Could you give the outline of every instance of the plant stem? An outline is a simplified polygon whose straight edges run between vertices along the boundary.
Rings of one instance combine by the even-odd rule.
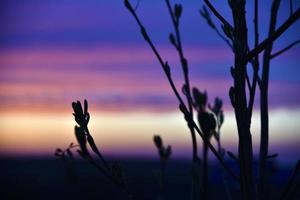
[[[280,27],[275,30],[273,34],[269,36],[264,40],[255,48],[248,53],[246,59],[248,61],[250,60],[264,50],[266,47],[280,36],[292,25],[300,18],[300,8],[298,8]]]
[[[169,0],[166,0],[167,7],[172,21],[175,32],[176,38],[177,48],[176,48],[179,55],[180,60],[184,76],[187,93],[186,95],[188,104],[188,110],[190,114],[191,119],[193,119],[193,114],[192,101],[190,89],[190,84],[188,72],[188,66],[187,62],[184,62],[185,59],[183,51],[182,45],[179,28],[179,21],[176,21],[171,5]],[[195,132],[193,125],[192,127],[189,127],[191,134],[192,138],[193,156],[193,161],[196,161],[197,157],[198,159],[197,150],[197,144]]]
[[[254,190],[253,185],[252,162],[253,158],[252,145],[252,138],[249,123],[247,106],[245,81],[246,73],[246,68],[247,62],[245,58],[247,54],[248,41],[247,34],[247,27],[245,13],[245,1],[232,1],[232,12],[234,23],[234,31],[235,35],[234,44],[234,55],[235,59],[234,63],[235,69],[236,74],[234,78],[235,102],[234,107],[238,131],[239,137],[239,151],[240,173],[241,199],[247,200],[253,199],[253,194]]]
[[[272,41],[266,48],[264,52],[263,59],[262,82],[260,96],[261,124],[261,138],[260,143],[259,166],[259,181],[258,185],[259,195],[259,199],[263,200],[267,198],[267,179],[266,181],[267,176],[266,165],[268,153],[269,130],[269,126],[268,103],[268,95],[269,75],[271,55],[273,45]],[[269,37],[274,33],[276,26],[277,15],[280,3],[280,0],[274,0],[272,4],[271,15],[269,29]]]
[[[200,129],[194,121],[194,120],[190,118],[190,115],[184,102],[179,94],[171,77],[165,66],[165,64],[163,60],[155,47],[146,31],[145,27],[143,26],[136,13],[131,6],[128,0],[125,0],[125,5],[130,12],[131,13],[138,24],[142,34],[144,38],[154,53],[162,67],[164,72],[171,87],[175,95],[179,102],[179,104],[183,106],[183,107],[186,111],[189,117],[189,119],[188,120],[201,137],[204,142],[205,142],[221,164],[227,171],[235,180],[239,180],[239,177],[228,167],[209,140],[205,137]]]
[[[203,193],[203,199],[206,200],[208,199],[208,147],[204,142],[203,145],[203,172],[202,177]]]
[[[252,64],[253,68],[253,75],[252,84],[250,90],[249,101],[248,105],[249,117],[249,126],[251,126],[252,113],[253,109],[255,96],[256,88],[257,83],[259,78],[258,72],[259,68],[259,57],[260,56],[256,55]],[[255,49],[258,45],[259,41],[258,20],[258,0],[255,0],[254,5],[254,35],[255,41],[254,45]]]
[[[294,46],[300,43],[300,40],[297,40],[295,41],[284,48],[276,52],[271,55],[271,59],[272,59],[280,55],[290,49]]]

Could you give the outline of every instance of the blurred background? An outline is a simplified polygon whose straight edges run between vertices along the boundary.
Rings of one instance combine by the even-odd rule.
[[[76,142],[73,131],[75,123],[72,114],[71,101],[87,99],[90,103],[89,110],[91,115],[90,130],[103,154],[113,159],[157,159],[158,157],[152,138],[154,134],[160,134],[165,143],[172,146],[174,160],[190,160],[192,155],[190,134],[182,115],[178,110],[178,105],[158,62],[142,37],[134,20],[125,8],[121,0],[114,1],[50,0],[5,0],[0,2],[0,151],[3,176],[14,185],[16,180],[3,175],[7,169],[14,176],[26,160],[39,159],[54,159],[53,152],[58,147],[66,147],[72,142]],[[215,97],[221,97],[224,102],[225,121],[221,132],[222,144],[226,149],[237,153],[237,134],[234,114],[228,96],[229,87],[233,84],[229,69],[233,62],[233,55],[229,47],[220,39],[198,13],[204,2],[199,0],[179,1],[173,3],[183,3],[183,14],[180,27],[185,54],[190,64],[191,85],[208,92],[209,102],[213,103]],[[285,54],[273,60],[271,64],[269,105],[270,109],[270,153],[278,153],[277,164],[282,167],[291,168],[296,162],[295,155],[300,155],[300,70],[299,65],[300,45],[290,50]],[[163,58],[170,63],[172,76],[180,89],[183,82],[177,53],[169,43],[168,36],[173,29],[164,1],[141,0],[137,11]],[[269,1],[261,1],[259,9],[259,21],[260,41],[267,37],[270,11]],[[274,44],[274,51],[279,50],[299,38],[300,32],[299,20]],[[256,155],[259,147],[260,122],[258,108],[256,104],[252,122],[252,134]],[[250,47],[253,47],[253,2],[248,0],[247,7]],[[289,16],[289,1],[282,1],[279,13],[278,26]],[[217,1],[212,1],[228,21],[232,21],[229,6]],[[300,7],[300,1],[294,1],[294,7]],[[199,137],[199,146],[203,145]],[[138,1],[132,0],[133,6]],[[218,21],[213,17],[219,27]]]

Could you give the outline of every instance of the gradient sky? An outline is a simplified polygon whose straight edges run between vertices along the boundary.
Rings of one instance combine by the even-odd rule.
[[[91,105],[92,125],[97,140],[104,152],[118,155],[120,151],[125,155],[146,154],[152,156],[155,152],[151,139],[153,134],[161,133],[174,147],[174,152],[178,155],[190,155],[190,138],[181,115],[177,110],[177,102],[169,87],[160,67],[152,52],[142,38],[135,22],[123,5],[123,1],[77,0],[26,0],[8,0],[0,2],[0,141],[0,154],[50,154],[56,146],[65,146],[73,140],[73,122],[70,103],[74,100],[87,98]],[[226,147],[235,150],[236,136],[234,118],[228,97],[228,90],[232,83],[229,68],[233,62],[232,52],[199,15],[199,8],[203,5],[201,0],[177,1],[183,3],[184,9],[181,23],[182,37],[185,53],[189,61],[192,85],[208,92],[210,102],[216,95],[224,99],[225,107],[224,142]],[[300,129],[300,72],[299,63],[300,47],[298,46],[272,61],[270,80],[271,141],[274,145],[274,149],[288,155],[295,151],[299,154],[300,139],[298,130]],[[163,57],[169,61],[174,79],[179,88],[182,82],[177,54],[168,41],[168,34],[172,31],[171,22],[163,1],[141,0],[137,11]],[[275,52],[298,38],[300,34],[300,22],[298,21],[274,45]],[[270,10],[268,1],[262,1],[260,5],[260,40],[266,37]],[[252,1],[247,1],[250,47],[253,43]],[[282,1],[279,14],[278,25],[288,17],[288,2]],[[232,21],[227,5],[212,1],[228,20]],[[258,141],[259,125],[258,113],[255,112],[253,126],[253,137]],[[295,7],[300,6],[299,1],[295,2]]]

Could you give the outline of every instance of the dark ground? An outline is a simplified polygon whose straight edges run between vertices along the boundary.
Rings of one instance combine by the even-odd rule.
[[[116,187],[92,166],[81,160],[70,161],[68,165],[60,160],[41,158],[24,158],[20,159],[0,158],[0,200],[13,199],[28,199],[32,200],[37,199],[114,199],[127,199],[124,193],[120,192]],[[157,199],[159,191],[159,162],[155,160],[135,160],[131,159],[127,160],[118,161],[123,167],[129,189],[137,199]],[[168,162],[166,177],[167,185],[166,195],[166,199],[190,199],[191,187],[191,166],[189,161],[181,160]],[[219,165],[210,166],[210,186],[209,195],[210,199],[227,199],[224,190]],[[276,175],[271,179],[272,186],[270,199],[279,199],[279,195],[291,172],[291,169],[279,169],[273,166],[271,171]],[[238,192],[238,185],[231,180],[230,183],[231,192],[237,200],[239,196]],[[293,199],[300,199],[300,191],[297,189]],[[231,163],[232,168],[236,167],[234,163]]]

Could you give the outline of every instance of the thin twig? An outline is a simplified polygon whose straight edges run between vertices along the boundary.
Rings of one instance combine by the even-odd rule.
[[[218,35],[220,38],[221,36],[221,38],[232,50],[233,47],[229,40],[227,39],[226,38],[226,37],[221,34],[219,30],[215,27],[214,29]]]
[[[92,140],[91,141],[92,141],[92,144],[90,144],[90,141],[89,143],[89,145],[90,145],[92,149],[100,159],[104,165],[106,169],[106,170],[111,171],[111,169],[108,163],[104,158],[100,152],[97,147],[94,143],[94,141],[90,133],[88,128],[86,126],[85,129],[88,139],[89,137],[88,141]]]
[[[298,40],[294,41],[294,42],[290,44],[286,47],[276,52],[271,55],[271,59],[272,59],[280,55],[290,49],[294,46],[300,43],[300,40]]]
[[[175,30],[176,40],[177,46],[176,50],[177,49],[184,76],[186,88],[186,92],[187,92],[186,96],[188,104],[189,112],[191,116],[191,119],[193,119],[193,114],[192,101],[190,89],[190,83],[188,73],[188,64],[185,60],[182,45],[179,28],[179,16],[177,20],[176,19],[171,6],[169,0],[166,0],[167,7],[172,20],[173,25]],[[197,143],[194,129],[193,127],[189,127],[192,136],[193,152],[193,160],[195,161],[197,158]]]
[[[266,46],[263,57],[262,81],[262,87],[260,91],[260,104],[261,118],[260,116],[261,124],[261,129],[259,159],[259,179],[258,183],[259,199],[263,200],[267,198],[268,189],[267,188],[267,173],[266,166],[268,154],[269,140],[269,123],[268,92],[270,64],[270,58],[274,42],[272,41]],[[281,0],[273,0],[270,19],[268,36],[271,37],[275,31],[276,27],[277,17],[280,4]]]
[[[137,0],[137,2],[134,9],[136,11],[137,10],[140,3],[140,0]]]
[[[200,15],[202,15],[202,16],[207,22],[209,26],[210,27],[214,30],[221,39],[232,49],[233,47],[231,43],[219,30],[212,19],[211,19],[210,15],[205,6],[203,6],[203,13],[201,9],[200,11]]]
[[[107,173],[107,171],[101,167],[101,166],[97,164],[93,158],[89,155],[89,156],[85,158],[89,163],[100,171],[104,176],[118,187],[124,191],[127,195],[130,198],[128,199],[133,199],[133,197],[127,188],[126,185],[118,183],[115,178],[110,174],[112,173]]]
[[[280,27],[271,35],[264,40],[256,47],[249,52],[248,53],[246,57],[246,61],[249,61],[254,57],[264,50],[266,47],[280,36],[292,25],[300,18],[300,8],[298,8]]]
[[[144,38],[149,45],[159,61],[161,65],[171,87],[175,95],[179,102],[187,112],[188,116],[190,116],[190,115],[184,102],[179,94],[171,77],[169,73],[166,68],[166,65],[155,47],[148,35],[145,28],[142,24],[134,10],[133,10],[131,5],[128,0],[124,0],[125,5],[126,7],[130,12],[131,13],[138,24],[141,30],[141,32]],[[203,134],[202,132],[193,119],[188,119],[191,124],[199,134],[203,140],[208,146],[213,153],[222,165],[233,178],[238,181],[240,179],[239,178],[226,164],[217,152],[216,150],[210,142]]]
[[[204,0],[204,1],[209,8],[218,19],[225,25],[226,24],[227,26],[228,24],[231,29],[232,27],[228,21],[220,14],[210,2],[209,0]]]
[[[252,86],[250,92],[250,97],[248,105],[249,117],[249,126],[251,125],[251,121],[253,109],[255,96],[256,86],[258,81],[257,81],[259,77],[258,73],[259,65],[259,57],[260,56],[256,55],[252,64],[253,68],[253,73]],[[258,18],[258,0],[255,0],[254,5],[254,28],[255,36],[254,34],[255,39],[255,43],[254,45],[255,49],[258,45],[259,41]]]
[[[246,73],[246,79],[247,85],[249,90],[252,90],[252,85],[251,87],[250,79],[248,73]]]

